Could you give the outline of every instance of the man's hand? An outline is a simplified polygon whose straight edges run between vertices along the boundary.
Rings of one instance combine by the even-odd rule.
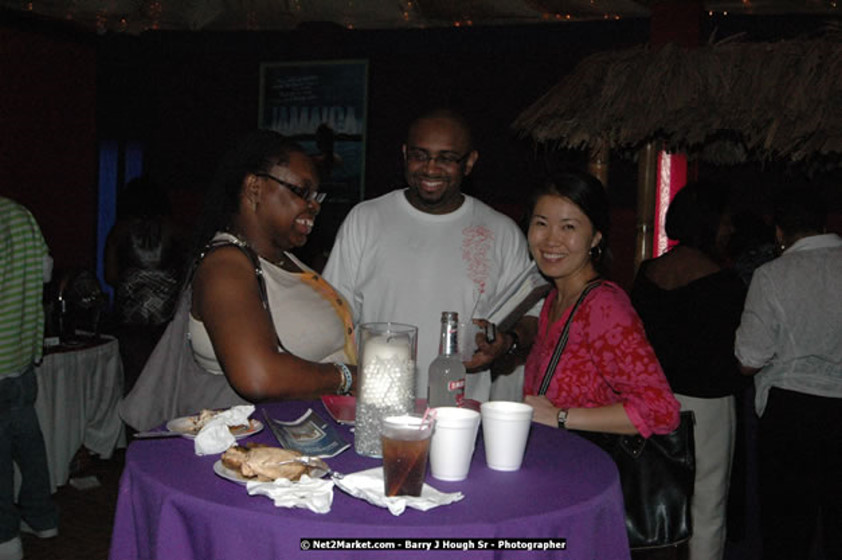
[[[489,369],[492,363],[499,358],[506,354],[508,341],[506,337],[501,333],[497,333],[493,342],[490,343],[485,333],[492,331],[494,327],[490,322],[484,319],[473,319],[471,322],[481,328],[480,332],[476,333],[476,344],[477,348],[470,360],[464,362],[467,371],[473,373]]]

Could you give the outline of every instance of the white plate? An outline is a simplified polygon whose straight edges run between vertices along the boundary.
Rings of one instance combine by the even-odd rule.
[[[190,439],[195,439],[197,434],[191,432],[195,427],[194,420],[196,416],[187,416],[173,419],[167,422],[166,426],[167,430],[178,433],[184,437]],[[249,426],[245,428],[241,427],[232,430],[231,433],[237,440],[245,438],[260,432],[264,427],[263,423],[255,419],[249,419]]]
[[[251,480],[257,481],[254,479],[250,479],[243,477],[240,473],[225,466],[220,459],[213,464],[213,470],[215,474],[227,480],[244,485]]]
[[[244,485],[251,481],[252,482],[258,482],[257,478],[252,478],[250,479],[243,476],[237,471],[230,469],[224,465],[220,459],[213,464],[213,470],[215,474],[227,480]],[[313,478],[323,478],[328,471],[317,468],[312,468],[308,474]]]

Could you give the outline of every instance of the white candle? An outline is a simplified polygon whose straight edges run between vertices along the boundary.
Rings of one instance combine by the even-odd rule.
[[[380,324],[361,326],[360,373],[356,406],[355,439],[355,450],[365,456],[380,457],[382,453],[380,435],[382,417],[409,413],[413,410],[415,395],[415,365],[414,344],[416,328],[401,325],[401,332],[394,332]]]
[[[380,406],[394,406],[406,401],[407,397],[407,391],[412,391],[414,367],[411,357],[409,342],[406,338],[385,335],[372,337],[364,343],[362,354],[363,366],[361,390],[361,398],[365,401]]]
[[[402,337],[376,336],[367,340],[364,344],[362,355],[364,360],[363,367],[365,369],[376,359],[383,361],[396,359],[401,361],[408,360],[410,356],[409,347],[409,341]]]

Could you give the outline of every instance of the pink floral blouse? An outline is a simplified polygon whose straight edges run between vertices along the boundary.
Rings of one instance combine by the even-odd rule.
[[[653,350],[646,337],[642,323],[624,290],[612,282],[604,281],[601,285],[591,291],[575,314],[571,324],[568,341],[546,393],[547,398],[557,407],[568,408],[580,407],[593,408],[622,402],[631,421],[645,438],[654,433],[669,433],[678,426],[680,405],[676,400]],[[572,307],[566,310],[562,317],[552,325],[548,325],[548,314],[558,293],[554,289],[548,296],[540,314],[538,333],[525,367],[524,393],[533,395],[538,393],[546,369]]]

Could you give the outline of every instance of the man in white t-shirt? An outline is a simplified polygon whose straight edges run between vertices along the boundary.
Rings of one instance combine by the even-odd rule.
[[[457,311],[463,324],[470,324],[470,319],[486,317],[492,300],[531,265],[525,237],[514,221],[478,200],[461,192],[462,181],[470,173],[478,158],[478,152],[473,148],[470,129],[463,117],[448,110],[437,110],[418,118],[411,124],[403,151],[407,187],[356,205],[343,223],[324,271],[324,277],[344,295],[353,309],[355,323],[391,321],[418,326],[418,346],[416,392],[418,397],[426,397],[428,366],[438,353],[441,311]],[[509,332],[499,333],[491,345],[481,338],[478,351],[465,363],[468,370],[465,397],[483,401],[494,399],[522,400],[522,367],[498,378],[492,386],[489,366],[494,360],[511,353],[521,353],[530,346],[537,326],[537,316],[530,314],[520,320]]]

